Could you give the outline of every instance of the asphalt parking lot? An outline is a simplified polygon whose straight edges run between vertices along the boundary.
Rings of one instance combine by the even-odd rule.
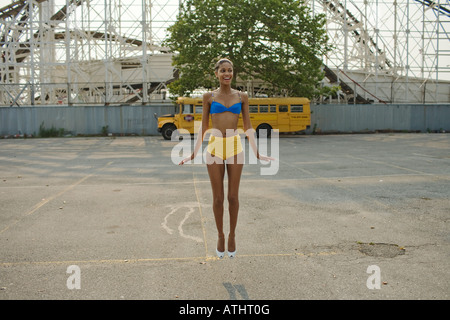
[[[210,181],[204,164],[175,165],[171,160],[172,150],[179,143],[163,140],[160,136],[35,139],[0,139],[0,299],[206,299],[241,300],[282,299],[286,300],[317,299],[448,299],[450,295],[450,134],[381,134],[333,135],[297,135],[280,137],[276,164],[245,164],[241,181],[239,220],[237,230],[237,258],[220,260],[215,256],[216,230],[212,211]],[[272,165],[276,168],[263,176],[261,170]],[[228,230],[227,203],[225,203],[225,234]],[[276,150],[271,144],[269,152]]]

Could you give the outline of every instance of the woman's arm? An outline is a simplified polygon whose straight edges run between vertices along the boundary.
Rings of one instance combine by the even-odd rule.
[[[179,163],[179,165],[183,165],[185,163],[194,159],[197,154],[198,150],[200,149],[205,135],[207,131],[209,126],[209,122],[211,93],[210,92],[203,94],[203,101],[202,120],[198,133],[197,140],[195,145],[194,150],[191,156],[184,159]]]

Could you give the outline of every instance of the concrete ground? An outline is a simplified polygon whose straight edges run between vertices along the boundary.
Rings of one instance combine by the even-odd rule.
[[[0,140],[0,299],[215,299],[234,300],[287,299],[450,299],[450,134],[369,134],[365,135],[280,136],[279,140],[278,169],[274,175],[261,175],[261,170],[269,165],[245,164],[240,189],[240,208],[237,235],[237,258],[220,260],[215,256],[216,230],[212,211],[210,183],[205,164],[174,165],[171,160],[172,149],[179,143],[164,140],[158,136],[139,137],[31,139]],[[225,234],[228,230],[227,202],[225,203]]]

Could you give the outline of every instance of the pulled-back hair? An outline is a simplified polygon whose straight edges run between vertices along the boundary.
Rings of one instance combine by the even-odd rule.
[[[215,65],[215,71],[217,71],[219,69],[220,65],[226,62],[230,63],[232,67],[233,65],[232,61],[226,58],[222,58],[220,59],[219,59]]]

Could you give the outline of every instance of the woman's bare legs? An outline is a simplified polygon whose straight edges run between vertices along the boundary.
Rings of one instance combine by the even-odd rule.
[[[238,196],[240,180],[243,167],[244,155],[242,151],[240,154],[236,155],[232,161],[228,160],[226,166],[228,178],[228,197],[230,221],[230,229],[228,241],[228,251],[233,253],[236,249],[235,238],[235,232],[237,223],[239,207],[239,200]],[[210,178],[213,196],[213,208],[218,236],[217,250],[221,252],[225,252],[225,240],[223,228],[223,213],[224,209],[223,205],[224,199],[224,182],[225,164],[222,162],[217,161],[217,163],[211,162],[207,165],[208,173]]]
[[[227,195],[229,207],[230,223],[230,230],[228,240],[228,252],[232,252],[236,251],[235,234],[236,227],[238,218],[239,204],[239,188],[241,175],[243,167],[243,152],[239,153],[241,154],[236,155],[232,161],[227,161],[228,189],[228,193]]]
[[[221,252],[225,252],[225,241],[223,229],[223,213],[224,191],[223,181],[224,179],[225,165],[222,161],[222,163],[212,163],[207,165],[208,173],[210,178],[213,196],[213,210],[215,218],[216,225],[218,233],[218,237],[217,250]]]

